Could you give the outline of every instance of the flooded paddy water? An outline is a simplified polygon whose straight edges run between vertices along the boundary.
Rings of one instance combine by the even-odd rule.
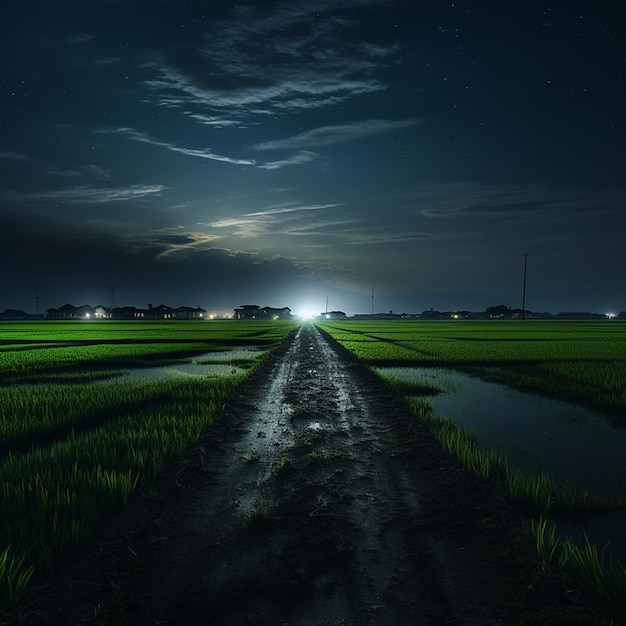
[[[209,352],[180,363],[163,366],[136,368],[121,370],[122,374],[113,379],[109,379],[105,382],[127,383],[132,382],[146,382],[186,378],[200,378],[208,376],[237,374],[243,370],[242,364],[246,361],[253,361],[263,352],[253,346],[243,346],[233,349]]]
[[[479,445],[485,450],[492,448],[507,455],[510,470],[530,474],[548,473],[558,480],[601,497],[618,498],[626,496],[626,430],[612,426],[604,416],[574,404],[518,391],[499,384],[489,382],[452,370],[440,368],[376,368],[379,373],[406,381],[429,384],[444,391],[428,398],[436,415],[451,421],[476,435]],[[600,542],[608,540],[622,558],[626,557],[625,518],[622,513],[588,521],[583,531]],[[572,527],[572,532],[578,532],[581,528]]]

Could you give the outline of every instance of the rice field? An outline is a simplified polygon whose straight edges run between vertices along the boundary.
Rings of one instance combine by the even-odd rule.
[[[388,366],[442,366],[455,368],[487,380],[577,403],[611,416],[616,420],[626,423],[626,323],[618,320],[586,322],[514,320],[480,321],[455,320],[432,322],[378,322],[358,321],[320,323],[319,327],[330,334],[359,359],[371,365]]]
[[[317,325],[369,366],[450,368],[514,388],[579,404],[602,414],[617,428],[626,426],[626,324],[617,320],[586,322],[564,321],[456,321],[394,322],[359,321],[321,322]],[[592,594],[620,620],[626,616],[626,568],[621,561],[612,557],[609,544],[600,548],[591,544],[585,533],[581,542],[560,533],[559,519],[578,519],[600,515],[615,507],[623,519],[625,501],[607,502],[559,483],[547,474],[532,477],[508,470],[507,457],[497,450],[482,450],[473,435],[450,421],[434,416],[428,397],[439,392],[430,385],[405,381],[388,376],[384,379],[396,393],[405,397],[414,414],[466,469],[491,482],[529,519],[526,530],[536,544],[538,556],[544,566],[556,566],[575,578],[580,586]]]
[[[296,327],[288,322],[252,322],[230,321],[155,323],[97,322],[41,322],[0,324],[0,520],[0,602],[16,602],[23,596],[31,580],[54,569],[61,560],[81,547],[98,524],[126,506],[134,493],[152,484],[161,472],[207,428],[226,401]],[[255,346],[262,354],[234,373],[178,380],[105,384],[123,369],[179,363],[199,354],[216,353],[224,361],[224,353],[240,346]],[[241,352],[234,351],[237,362],[242,363]]]

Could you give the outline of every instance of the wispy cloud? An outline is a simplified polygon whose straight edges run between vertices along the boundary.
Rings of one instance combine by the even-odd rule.
[[[543,220],[569,219],[576,214],[585,218],[600,212],[623,212],[626,195],[623,191],[604,190],[595,192],[569,189],[549,188],[536,184],[510,185],[494,185],[470,182],[422,186],[406,197],[406,206],[413,214],[427,218],[442,219],[484,217],[507,219]]]
[[[94,38],[93,36],[85,33],[86,34],[80,34],[70,38],[70,43],[75,44],[82,44],[87,43],[93,40]]]
[[[238,217],[223,218],[209,223],[210,227],[215,228],[234,229],[233,234],[245,238],[252,238],[264,235],[281,233],[288,234],[290,230],[286,224],[300,219],[302,215],[315,211],[321,211],[341,206],[337,204],[315,204],[313,205],[293,205],[270,208],[262,211],[248,213]]]
[[[307,151],[301,151],[289,158],[281,160],[268,162],[258,167],[262,169],[272,170],[279,169],[286,166],[296,166],[308,163],[318,158],[318,155],[313,152]]]
[[[206,115],[189,111],[184,111],[185,115],[199,122],[200,124],[208,126],[212,128],[242,128],[246,126],[240,120],[234,119],[230,119],[220,116],[213,115],[213,116]]]
[[[97,66],[106,67],[114,65],[122,61],[121,57],[107,57],[105,58],[95,59],[93,63]]]
[[[120,241],[128,248],[136,252],[147,250],[154,250],[156,260],[175,260],[186,257],[195,252],[212,248],[214,243],[221,238],[217,235],[194,231],[189,231],[181,227],[166,228],[128,235],[120,237]]]
[[[155,74],[144,83],[152,93],[152,98],[161,106],[182,109],[199,123],[242,125],[249,123],[250,116],[331,106],[361,95],[385,90],[388,86],[379,79],[379,71],[400,51],[397,45],[371,41],[372,34],[362,34],[360,21],[348,16],[350,8],[390,4],[389,0],[347,0],[338,7],[336,2],[327,0],[313,3],[303,0],[275,2],[271,12],[255,5],[235,5],[225,18],[208,23],[201,45],[189,53],[188,62],[179,64],[173,57],[155,55],[144,63]]]
[[[132,140],[164,148],[173,152],[182,154],[193,157],[219,161],[240,165],[254,165],[257,161],[246,159],[240,159],[214,153],[208,149],[196,149],[180,147],[166,142],[159,141],[146,134],[131,128],[121,127],[110,130],[100,130],[99,133],[111,133],[123,135]]]
[[[100,204],[142,199],[153,196],[159,196],[167,187],[160,185],[132,185],[125,187],[98,188],[87,186],[81,186],[64,189],[25,193],[10,191],[3,193],[2,197],[12,200],[31,201],[51,201],[73,203]]]
[[[14,152],[0,152],[0,159],[15,161],[26,162],[36,162],[36,160],[29,157],[20,153]]]
[[[397,120],[370,119],[364,121],[338,125],[319,127],[294,136],[260,143],[254,146],[254,150],[298,149],[308,147],[316,147],[325,146],[357,140],[372,136],[403,129],[418,124],[420,120],[413,119]]]

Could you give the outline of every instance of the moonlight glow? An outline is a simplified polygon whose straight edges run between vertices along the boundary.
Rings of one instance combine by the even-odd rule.
[[[454,2],[402,0],[255,0],[186,2],[180,0],[94,2],[12,2],[2,30],[4,57],[0,130],[0,267],[7,268],[0,291],[0,308],[42,313],[65,305],[202,307],[206,311],[231,311],[244,304],[290,309],[298,314],[301,301],[313,306],[306,316],[324,311],[323,298],[349,316],[371,312],[371,289],[375,286],[377,312],[480,311],[492,306],[521,307],[521,255],[528,253],[526,308],[535,312],[626,311],[623,253],[626,218],[626,154],[624,2],[519,2],[496,0]]]

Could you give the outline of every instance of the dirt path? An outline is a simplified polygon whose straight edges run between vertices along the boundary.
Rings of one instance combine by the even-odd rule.
[[[181,459],[153,493],[138,500],[123,518],[99,537],[80,561],[69,566],[58,578],[34,590],[17,624],[175,625],[348,625],[513,624],[532,617],[549,624],[596,623],[585,610],[572,609],[561,589],[533,589],[535,565],[527,546],[520,538],[514,513],[472,478],[466,475],[423,434],[408,427],[409,420],[384,394],[383,387],[360,367],[354,366],[311,324],[304,324],[270,372],[202,442]]]

